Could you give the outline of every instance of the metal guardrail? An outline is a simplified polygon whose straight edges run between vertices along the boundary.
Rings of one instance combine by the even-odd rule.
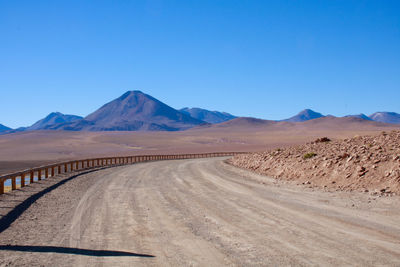
[[[232,156],[246,152],[218,152],[214,153],[192,154],[162,155],[149,155],[117,157],[96,158],[92,158],[80,160],[76,160],[61,162],[29,169],[21,171],[0,176],[0,194],[5,194],[5,187],[4,183],[8,180],[11,180],[11,190],[17,190],[17,179],[20,178],[20,187],[24,187],[27,185],[26,180],[29,176],[29,184],[34,183],[36,178],[39,181],[43,179],[61,174],[101,167],[110,166],[108,167],[126,165],[140,162],[166,160],[187,159]]]

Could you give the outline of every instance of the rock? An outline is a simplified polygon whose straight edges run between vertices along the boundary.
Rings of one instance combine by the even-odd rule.
[[[366,168],[365,170],[365,167],[361,166],[357,166],[356,170],[358,170],[356,171],[360,173],[365,172]]]

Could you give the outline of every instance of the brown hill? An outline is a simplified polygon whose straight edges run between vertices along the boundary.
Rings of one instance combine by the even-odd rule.
[[[228,121],[213,125],[214,128],[218,128],[233,127],[237,128],[240,127],[261,127],[270,126],[278,123],[276,121],[259,119],[250,117],[240,117]]]
[[[390,195],[394,192],[400,194],[400,131],[392,131],[388,133],[383,132],[376,136],[359,136],[349,139],[331,141],[327,139],[320,139],[304,145],[267,151],[265,152],[235,156],[230,162],[236,166],[256,171],[256,172],[281,179],[290,180],[307,185],[338,190],[360,190],[364,192],[370,191],[374,194],[381,194]]]
[[[259,119],[248,117],[241,117],[225,122],[217,124],[209,125],[205,127],[202,126],[191,129],[192,131],[207,128],[211,130],[217,130],[222,128],[232,130],[250,130],[279,131],[322,131],[332,130],[336,131],[345,130],[362,130],[385,129],[400,128],[395,125],[372,121],[370,121],[355,117],[340,117],[327,116],[302,122],[298,122],[276,121]]]

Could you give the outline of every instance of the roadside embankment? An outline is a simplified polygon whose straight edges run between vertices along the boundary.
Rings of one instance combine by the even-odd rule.
[[[389,196],[400,193],[400,131],[392,131],[389,133],[383,132],[375,136],[356,136],[350,139],[338,140],[331,140],[327,138],[319,138],[313,142],[302,145],[256,153],[237,155],[228,161],[233,165],[250,170],[279,179],[289,180],[315,187],[320,187],[328,189],[351,191],[356,190],[373,194]]]

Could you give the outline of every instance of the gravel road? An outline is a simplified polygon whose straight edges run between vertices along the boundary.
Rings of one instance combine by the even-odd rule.
[[[76,174],[74,178],[62,177],[50,178],[23,189],[0,197],[0,266],[26,265],[33,266],[275,266],[279,265],[312,266],[377,266],[400,266],[400,199],[396,197],[377,198],[364,193],[325,192],[278,181],[230,166],[220,158],[206,159],[166,161],[143,163]]]

